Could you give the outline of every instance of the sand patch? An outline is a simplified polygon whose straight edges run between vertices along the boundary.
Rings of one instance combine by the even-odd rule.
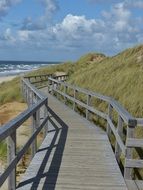
[[[1,106],[0,107],[0,125],[2,125],[8,122],[12,119],[16,117],[17,116],[26,109],[27,109],[27,105],[25,103],[13,102],[11,103],[7,103]]]

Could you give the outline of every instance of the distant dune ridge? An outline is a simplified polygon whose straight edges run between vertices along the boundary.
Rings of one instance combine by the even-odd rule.
[[[143,45],[130,48],[122,52],[117,55],[112,57],[108,57],[103,54],[99,53],[89,53],[83,56],[77,61],[73,63],[73,62],[68,61],[65,63],[53,66],[50,66],[39,69],[28,74],[28,75],[66,73],[70,76],[67,82],[68,82],[76,85],[105,95],[110,96],[119,101],[131,114],[136,117],[143,117]],[[0,111],[1,115],[0,120],[0,126],[7,122],[9,119],[13,118],[25,109],[26,109],[26,105],[22,103],[23,101],[21,93],[20,77],[16,77],[10,81],[0,83]],[[29,134],[27,124],[21,128],[18,134],[19,138],[18,144],[20,147],[23,142],[27,140]],[[0,145],[0,167],[3,162],[1,161],[4,160],[6,156],[6,144],[2,143]],[[138,129],[137,136],[142,136],[143,134],[141,130]],[[13,107],[15,108],[13,111]]]
[[[143,102],[142,98],[143,90],[143,44],[135,47],[128,49],[112,57],[108,57],[101,53],[89,53],[83,56],[78,60],[75,63],[68,61],[66,63],[52,66],[45,67],[32,72],[29,74],[45,74],[59,72],[65,72],[69,74],[69,82],[85,88],[87,88],[96,92],[113,97],[117,100],[130,112],[135,116],[142,117],[143,109]],[[20,81],[18,77],[9,82],[3,83],[5,84],[0,84],[0,103],[1,105],[7,102],[16,101],[22,101],[20,87]]]
[[[77,68],[70,78],[70,82],[85,88],[101,93],[105,95],[111,96],[118,100],[125,108],[134,115],[139,117],[143,117],[142,112],[143,114],[143,101],[142,97],[143,93],[143,45],[130,48],[122,52],[115,56],[111,57],[103,57],[101,61],[96,60],[89,64],[87,59],[79,59],[78,63],[75,67]],[[89,57],[90,58],[89,53],[85,58]]]

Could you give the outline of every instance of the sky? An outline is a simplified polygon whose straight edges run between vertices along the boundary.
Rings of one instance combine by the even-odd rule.
[[[82,55],[89,52],[100,52],[112,56],[127,48],[143,43],[143,0],[0,0],[0,60],[47,61],[59,61],[76,60]]]

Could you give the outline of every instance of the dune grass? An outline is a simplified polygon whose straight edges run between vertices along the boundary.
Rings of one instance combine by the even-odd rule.
[[[6,159],[7,153],[7,147],[6,143],[2,142],[0,142],[0,158],[2,161]]]
[[[15,78],[11,81],[4,82],[0,84],[0,105],[1,105],[8,102],[17,101],[22,102],[23,100],[21,94],[20,78],[21,77],[17,77]]]
[[[143,117],[142,112],[143,114],[143,103],[142,99],[143,89],[143,45],[141,45],[136,47],[125,50],[127,51],[122,52],[117,55],[113,57],[105,57],[105,55],[97,53],[89,53],[81,57],[77,62],[73,63],[69,61],[63,64],[45,67],[32,72],[27,75],[47,74],[51,74],[57,71],[66,72],[69,76],[69,82],[78,86],[89,89],[96,92],[109,96],[111,96],[117,100],[132,114],[137,117]],[[20,85],[20,78],[18,77],[11,81],[3,82],[0,86],[0,105],[1,105],[7,102],[18,101],[23,101],[22,99]]]
[[[63,64],[52,66],[45,67],[32,72],[27,74],[30,75],[51,74],[58,71],[62,72],[66,72],[69,76],[69,82],[77,86],[81,87],[112,97],[121,103],[121,105],[125,107],[134,117],[143,117],[143,56],[143,45],[141,45],[136,47],[128,49],[122,52],[115,56],[111,57],[106,57],[105,55],[101,54],[94,53],[90,53],[81,57],[77,62],[73,63],[69,61]],[[17,101],[22,102],[23,100],[21,95],[20,82],[20,78],[18,77],[11,81],[0,83],[0,105],[8,102]],[[0,143],[0,157],[5,158],[6,156],[6,146],[4,143]],[[143,130],[138,130],[137,136],[143,137]],[[105,106],[101,104],[101,109],[105,107]]]
[[[98,62],[93,62],[85,67],[80,68],[75,70],[74,74],[70,77],[70,81],[71,83],[81,87],[86,88],[91,90],[114,98],[120,102],[130,113],[137,117],[143,117],[143,101],[142,97],[143,91],[143,58],[142,53],[143,55],[143,46],[139,46],[125,51],[116,56],[110,58],[106,58]]]

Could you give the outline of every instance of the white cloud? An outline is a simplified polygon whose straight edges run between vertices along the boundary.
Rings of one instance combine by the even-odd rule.
[[[0,33],[0,43],[1,41],[0,45],[3,45],[4,48],[4,44],[9,45],[11,45],[15,43],[16,41],[16,39],[14,37],[10,28],[8,28],[4,31],[2,32],[4,33]]]
[[[125,0],[124,3],[124,5],[128,8],[132,7],[137,8],[141,8],[142,10],[143,6],[143,1],[141,0]]]
[[[21,1],[22,0],[0,0],[0,17],[5,15],[6,13],[7,15],[8,10],[14,5],[15,5]]]
[[[111,4],[114,5],[112,4],[123,3],[126,7],[131,8],[129,7],[139,8],[143,8],[143,0],[87,0],[91,3],[95,3],[96,5],[99,4],[109,4],[107,5]]]
[[[64,19],[60,22],[54,25],[48,25],[49,21],[54,13],[58,10],[58,6],[56,1],[46,0],[41,1],[45,4],[45,14],[41,17],[34,21],[29,17],[25,21],[23,24],[23,28],[13,34],[11,30],[4,31],[5,35],[0,35],[0,40],[2,40],[2,36],[7,42],[13,39],[14,44],[18,46],[29,48],[36,48],[53,51],[63,52],[68,51],[68,52],[72,51],[76,53],[78,51],[93,51],[93,50],[112,54],[122,50],[122,49],[138,43],[143,43],[143,28],[141,26],[143,19],[142,17],[135,17],[128,6],[126,1],[112,5],[110,11],[103,11],[100,19],[92,18],[94,19],[89,19],[84,15],[74,15],[70,14],[66,15]]]
[[[59,9],[58,2],[55,0],[39,0],[42,4],[44,7],[44,11],[43,15],[42,15],[34,20],[30,17],[25,18],[22,24],[22,25],[21,29],[23,30],[27,30],[31,31],[38,30],[42,30],[47,28],[47,26],[49,26],[52,19],[55,14]]]
[[[89,2],[97,4],[105,4],[114,3],[118,3],[122,1],[123,0],[88,0]]]
[[[19,40],[24,42],[29,40],[29,36],[31,32],[26,30],[24,31],[20,31],[22,30],[18,31],[18,38]]]
[[[65,38],[66,35],[66,39],[76,40],[80,39],[84,39],[83,40],[88,37],[93,35],[96,31],[97,32],[99,33],[102,29],[103,31],[104,26],[104,22],[102,20],[88,19],[87,20],[85,16],[76,16],[69,14],[64,18],[62,22],[53,27],[53,32],[58,39],[61,40]]]
[[[42,2],[45,8],[45,15],[44,16],[48,19],[50,19],[53,15],[59,8],[58,3],[56,0],[42,0]]]

